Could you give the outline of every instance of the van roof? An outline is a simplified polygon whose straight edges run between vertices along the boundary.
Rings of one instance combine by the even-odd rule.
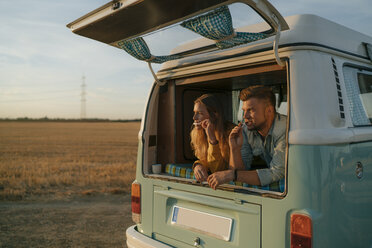
[[[281,32],[279,47],[285,47],[307,45],[313,45],[328,48],[366,59],[368,59],[367,53],[363,42],[372,44],[372,37],[361,33],[321,17],[310,14],[304,14],[286,17],[285,19],[291,29]],[[272,45],[274,37],[250,43],[233,48],[211,52],[206,54],[193,56],[164,63],[162,67],[162,71],[182,65],[197,63],[205,60],[209,61],[217,57],[228,57],[240,54],[247,54],[272,49]],[[179,53],[188,50],[195,49],[213,44],[213,41],[201,37],[200,39],[192,41],[173,49],[172,54]],[[258,29],[260,25],[264,25],[264,22],[238,29],[240,31]]]

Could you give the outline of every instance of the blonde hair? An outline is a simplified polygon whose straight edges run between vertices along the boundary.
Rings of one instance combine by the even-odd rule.
[[[204,94],[195,100],[193,104],[199,103],[204,105],[207,109],[209,116],[210,122],[214,125],[215,129],[215,136],[219,143],[220,150],[223,158],[228,164],[229,160],[229,153],[228,136],[226,124],[222,109],[222,106],[218,100],[214,95],[210,94]],[[207,164],[208,148],[208,141],[206,133],[203,129],[192,128],[190,135],[191,137],[191,146],[193,150],[195,155],[203,164]]]

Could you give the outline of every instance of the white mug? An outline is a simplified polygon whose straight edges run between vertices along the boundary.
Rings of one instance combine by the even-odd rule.
[[[152,170],[153,174],[160,174],[162,169],[162,165],[160,164],[153,164],[152,166]]]

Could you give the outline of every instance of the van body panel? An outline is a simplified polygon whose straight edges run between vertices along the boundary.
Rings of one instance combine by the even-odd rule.
[[[354,127],[349,112],[350,107],[347,98],[347,91],[345,87],[343,73],[343,64],[351,60],[323,52],[307,50],[303,51],[293,51],[289,57],[291,72],[290,76],[291,86],[291,100],[296,103],[291,106],[291,117],[289,136],[289,144],[321,145],[350,143],[355,142],[368,141],[372,140],[372,127]],[[369,66],[365,63],[358,63],[362,66]],[[335,70],[331,60],[335,61]],[[336,88],[339,83],[340,91]]]
[[[372,141],[352,144],[343,144],[332,146],[319,146],[291,145],[289,150],[288,179],[288,194],[284,201],[293,199],[301,204],[293,204],[299,208],[293,208],[294,213],[302,209],[306,209],[311,214],[313,222],[313,247],[369,247],[372,243],[372,235],[370,231],[370,226],[372,222],[372,202],[370,190],[372,186],[372,155],[370,151],[372,150]],[[358,179],[356,175],[356,163],[361,162],[364,166],[363,179]],[[265,222],[263,219],[263,230]]]
[[[136,167],[136,179],[135,181],[139,183],[141,188],[141,222],[137,224],[137,230],[143,234],[151,237],[152,230],[152,226],[153,212],[151,207],[153,200],[153,196],[152,191],[147,190],[148,187],[151,187],[152,182],[146,179],[143,174],[142,170],[143,158],[144,153],[143,150],[143,139],[139,139],[138,146],[137,165],[141,165]]]
[[[127,247],[130,248],[172,248],[172,247],[148,237],[147,236],[142,234],[136,230],[136,227],[137,226],[133,225],[126,230],[127,243]]]

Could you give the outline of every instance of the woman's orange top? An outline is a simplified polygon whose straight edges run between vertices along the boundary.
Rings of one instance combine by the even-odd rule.
[[[227,170],[229,166],[229,158],[227,161],[223,158],[219,143],[213,145],[209,143],[208,144],[208,148],[207,153],[208,151],[207,158],[207,164],[203,163],[199,160],[195,161],[193,165],[193,169],[197,164],[200,164],[205,167],[212,173],[216,172],[217,171]],[[231,131],[235,126],[233,123],[229,123],[227,126],[226,132],[227,136],[228,137]],[[229,154],[229,146],[227,145],[228,146],[224,146],[226,150],[224,152],[225,154]]]

